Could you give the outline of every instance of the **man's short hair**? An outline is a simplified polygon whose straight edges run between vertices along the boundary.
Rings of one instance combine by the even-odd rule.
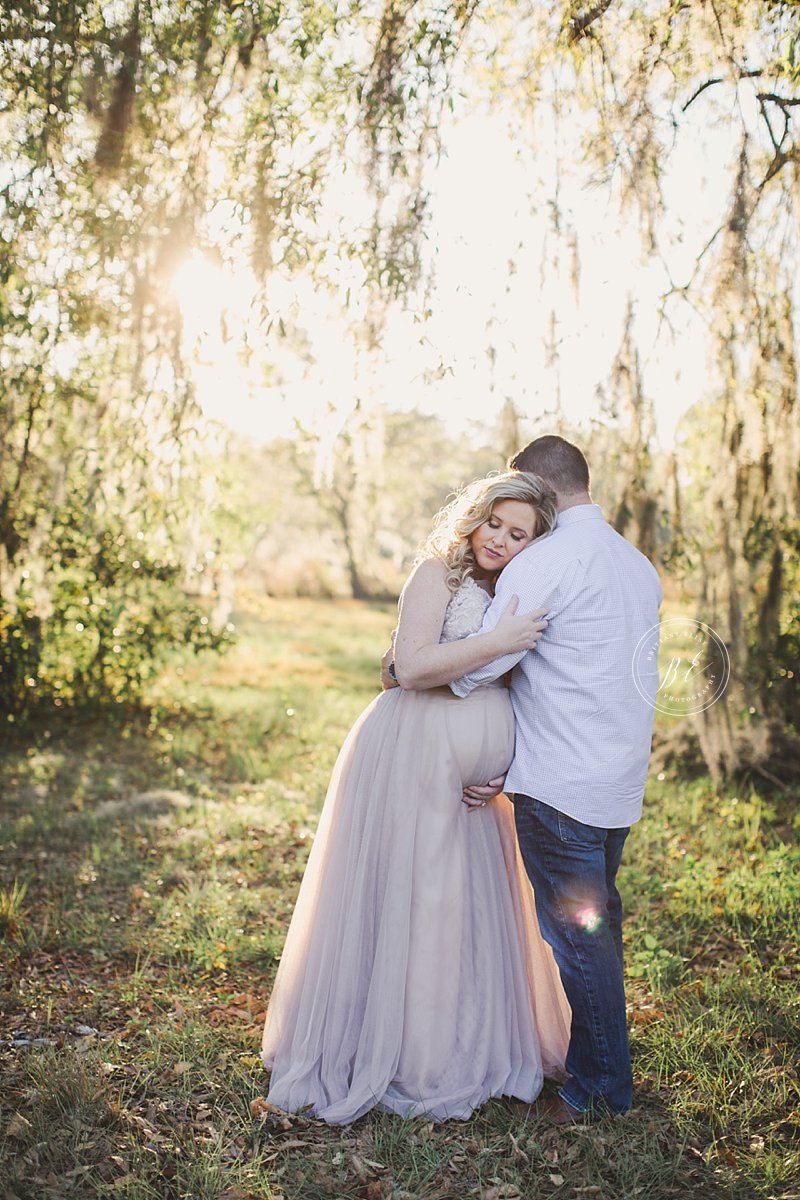
[[[590,491],[590,476],[587,461],[579,448],[565,439],[555,435],[546,435],[535,439],[509,459],[508,468],[538,475],[559,494],[566,495]]]

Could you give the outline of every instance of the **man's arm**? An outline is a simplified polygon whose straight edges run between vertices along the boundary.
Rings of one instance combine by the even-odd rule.
[[[443,619],[452,594],[446,583],[446,569],[440,560],[428,559],[419,564],[410,577],[401,595],[399,619],[395,642],[395,673],[400,686],[407,690],[422,690],[447,684],[454,678],[479,667],[507,651],[520,656],[536,642],[545,626],[540,614],[530,610],[524,615],[516,615],[517,598],[512,594],[497,615],[491,630],[480,632],[471,637],[448,642],[440,642]]]
[[[494,630],[511,596],[516,594],[519,598],[518,612],[528,612],[535,610],[549,611],[555,588],[555,578],[553,572],[536,552],[538,547],[534,546],[515,557],[503,571],[497,582],[495,595],[484,617],[480,635]],[[450,683],[451,690],[459,697],[466,697],[477,687],[495,680],[517,665],[528,651],[522,650],[514,653],[508,653],[464,675]]]

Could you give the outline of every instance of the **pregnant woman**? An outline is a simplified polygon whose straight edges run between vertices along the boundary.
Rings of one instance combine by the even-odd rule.
[[[264,1029],[263,1058],[272,1073],[268,1101],[285,1110],[309,1109],[310,1114],[339,1125],[353,1121],[374,1106],[406,1116],[424,1114],[433,1119],[466,1118],[489,1097],[507,1095],[531,1103],[541,1090],[543,1075],[560,1073],[568,1039],[569,1013],[549,947],[541,940],[531,892],[517,849],[511,805],[504,796],[473,810],[461,802],[463,788],[503,775],[512,757],[515,727],[507,690],[500,681],[458,700],[445,684],[509,651],[532,648],[544,625],[534,614],[516,615],[514,599],[493,633],[476,635],[500,570],[522,549],[551,530],[556,516],[554,497],[535,476],[511,472],[473,483],[439,514],[419,561],[402,591],[395,647],[395,669],[401,686],[378,695],[352,728],[337,760],[277,974]]]

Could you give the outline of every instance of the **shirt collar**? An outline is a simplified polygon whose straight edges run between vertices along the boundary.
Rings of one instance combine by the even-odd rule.
[[[556,528],[561,528],[581,521],[597,519],[604,520],[603,513],[598,504],[581,504],[573,506],[558,514]]]

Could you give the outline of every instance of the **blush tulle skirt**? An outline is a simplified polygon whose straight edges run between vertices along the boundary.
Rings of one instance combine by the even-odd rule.
[[[460,801],[463,785],[485,782],[506,770],[513,752],[513,717],[506,689],[498,686],[480,688],[459,700],[446,687],[415,693],[394,689],[378,696],[357,721],[339,754],[285,944],[267,1014],[263,1042],[263,1060],[272,1073],[268,1101],[289,1112],[308,1107],[313,1115],[338,1125],[354,1121],[374,1106],[406,1116],[424,1114],[435,1120],[467,1117],[489,1097],[507,1095],[531,1102],[542,1088],[543,1076],[562,1072],[568,1038],[569,1012],[551,952],[539,933],[532,893],[518,853],[511,804],[504,795],[472,812]]]

